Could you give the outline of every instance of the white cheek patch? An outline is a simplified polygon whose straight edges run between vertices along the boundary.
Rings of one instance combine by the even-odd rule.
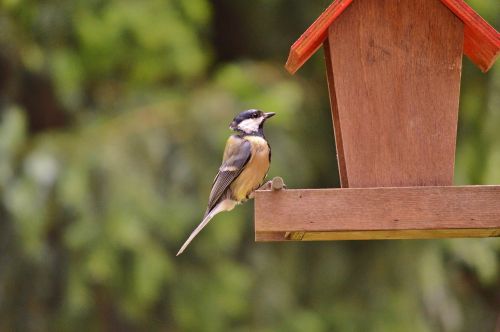
[[[246,133],[250,133],[257,132],[259,128],[260,125],[264,119],[264,117],[260,117],[254,119],[254,118],[243,120],[238,126],[238,128]]]

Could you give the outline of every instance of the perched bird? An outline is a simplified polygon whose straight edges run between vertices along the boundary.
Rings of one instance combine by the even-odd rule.
[[[253,197],[253,192],[261,186],[269,169],[271,157],[271,148],[264,136],[263,127],[266,120],[276,114],[271,112],[267,113],[254,109],[249,109],[236,116],[228,127],[237,133],[230,136],[226,144],[223,156],[222,164],[213,182],[208,204],[203,220],[191,234],[179,250],[177,256],[181,254],[195,237],[208,223],[215,215],[223,211],[230,211],[237,205]]]

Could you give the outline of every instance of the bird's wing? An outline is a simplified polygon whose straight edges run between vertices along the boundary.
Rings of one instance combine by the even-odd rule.
[[[213,209],[229,186],[243,170],[245,166],[248,162],[251,156],[251,143],[248,141],[237,136],[231,136],[227,141],[224,153],[223,161],[218,173],[214,180],[209,198],[208,206],[205,215],[206,215]]]

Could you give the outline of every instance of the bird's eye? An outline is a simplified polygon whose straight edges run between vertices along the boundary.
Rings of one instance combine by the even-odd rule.
[[[259,116],[259,114],[257,113],[253,113],[252,116],[252,118],[258,118]]]

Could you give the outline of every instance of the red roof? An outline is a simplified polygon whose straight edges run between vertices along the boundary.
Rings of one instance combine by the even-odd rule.
[[[490,69],[500,52],[500,34],[492,27],[468,5],[462,0],[439,0],[448,8],[464,23],[464,54],[484,72]],[[320,47],[327,36],[329,27],[354,0],[335,0],[316,20],[292,46],[285,67],[292,74],[296,72]]]

